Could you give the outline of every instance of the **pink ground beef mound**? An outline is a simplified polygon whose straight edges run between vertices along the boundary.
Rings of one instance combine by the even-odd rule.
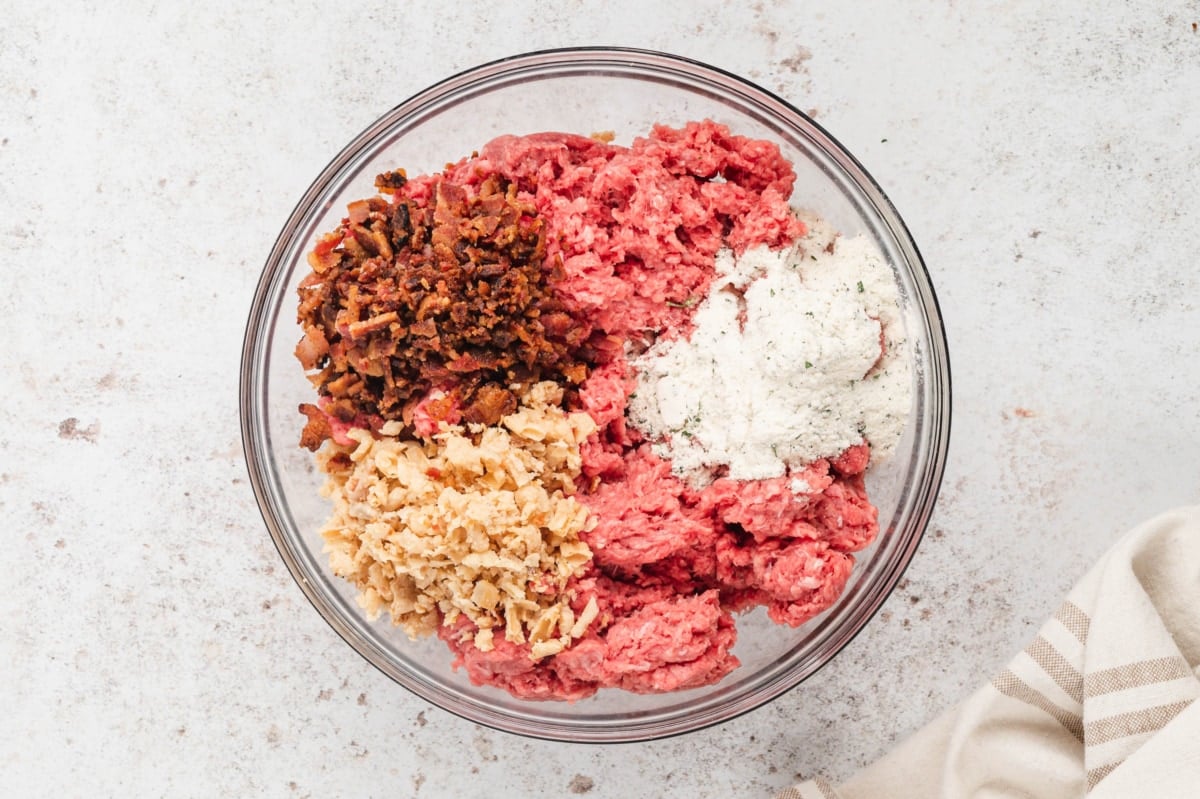
[[[584,489],[576,496],[595,515],[596,527],[583,536],[595,556],[586,574],[574,581],[573,609],[579,614],[592,597],[601,609],[586,636],[558,655],[533,661],[528,647],[497,638],[492,651],[475,647],[469,621],[442,628],[441,634],[473,682],[502,688],[523,699],[577,700],[608,686],[645,694],[691,688],[716,682],[736,668],[734,613],[762,605],[774,621],[796,627],[829,607],[842,592],[855,561],[852,553],[868,545],[878,532],[877,512],[867,498],[862,477],[870,456],[866,442],[783,477],[750,482],[720,478],[699,489],[681,480],[626,421],[625,410],[638,379],[624,359],[626,342],[642,347],[657,337],[688,336],[694,306],[709,288],[719,248],[786,247],[805,231],[786,204],[796,175],[774,144],[732,135],[721,125],[702,121],[677,130],[659,126],[627,148],[568,134],[505,135],[487,144],[478,155],[447,168],[447,179],[468,184],[498,173],[533,200],[548,229],[547,258],[561,261],[564,277],[556,287],[584,330],[593,367],[578,393],[578,404],[601,428],[583,446]],[[410,197],[432,190],[436,175],[410,182]]]
[[[675,130],[661,125],[627,149],[577,135],[552,133],[499,137],[485,145],[477,157],[456,164],[445,173],[452,182],[475,183],[496,172],[532,197],[548,228],[547,258],[561,258],[567,280],[557,287],[576,311],[575,317],[618,339],[655,334],[686,333],[690,328],[691,305],[706,291],[714,273],[713,258],[723,245],[740,252],[754,245],[784,246],[805,231],[786,204],[796,175],[774,144],[731,135],[725,127],[706,121]]]

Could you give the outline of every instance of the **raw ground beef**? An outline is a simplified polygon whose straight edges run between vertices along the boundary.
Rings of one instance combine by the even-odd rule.
[[[714,275],[713,258],[723,245],[739,252],[752,245],[783,246],[805,231],[787,203],[796,176],[775,145],[730,134],[723,125],[693,122],[678,130],[660,126],[627,148],[576,135],[552,133],[500,137],[485,145],[478,156],[449,168],[449,180],[471,181],[495,172],[530,194],[547,227],[547,257],[561,258],[566,279],[556,287],[580,319],[618,339],[688,332],[690,310]]]
[[[878,534],[877,516],[862,481],[871,455],[866,441],[769,479],[735,480],[714,471],[702,485],[682,478],[625,413],[640,376],[630,363],[657,341],[690,342],[695,310],[713,284],[717,252],[789,247],[807,231],[788,203],[796,174],[775,145],[733,134],[707,120],[675,129],[659,126],[627,147],[567,133],[502,136],[442,172],[408,179],[401,171],[380,176],[379,188],[391,197],[362,202],[313,252],[314,273],[302,284],[301,316],[308,330],[296,354],[324,393],[318,405],[306,405],[305,445],[315,449],[328,439],[347,446],[351,427],[378,433],[386,421],[432,448],[439,425],[466,422],[496,423],[535,379],[560,385],[566,411],[586,411],[598,429],[578,447],[576,496],[595,524],[579,534],[593,558],[567,585],[565,616],[581,619],[572,644],[557,654],[534,658],[529,645],[476,629],[465,613],[437,630],[471,680],[532,699],[576,700],[608,687],[647,694],[691,688],[718,681],[736,667],[734,614],[762,605],[776,623],[798,626],[829,607],[843,591],[858,552]],[[397,354],[397,341],[424,355],[410,364]],[[507,230],[528,234],[524,249],[516,248]]]
[[[721,679],[739,664],[730,652],[736,638],[734,619],[721,604],[718,590],[680,593],[666,585],[642,588],[598,574],[580,581],[576,587],[578,595],[596,596],[602,609],[593,632],[556,656],[533,662],[527,647],[500,640],[492,651],[481,652],[459,628],[443,628],[441,636],[459,655],[458,662],[475,684],[498,686],[521,698],[571,700],[588,697],[600,687],[614,687],[639,693],[656,693],[702,686]]]
[[[877,533],[877,516],[862,483],[870,452],[865,443],[774,480],[737,481],[719,477],[702,488],[686,484],[626,420],[625,409],[638,381],[624,355],[661,337],[688,336],[693,308],[714,277],[714,255],[724,246],[739,252],[753,246],[785,247],[805,231],[787,204],[795,173],[773,144],[731,135],[724,127],[705,121],[676,130],[660,126],[627,148],[573,135],[502,136],[486,145],[477,156],[448,168],[449,179],[465,183],[496,172],[531,198],[547,228],[547,257],[562,260],[563,278],[555,287],[593,345],[591,372],[574,399],[601,428],[582,446],[584,487],[577,497],[595,516],[595,528],[581,535],[594,552],[592,566],[572,584],[577,612],[593,596],[601,610],[586,636],[558,655],[533,661],[528,646],[499,640],[491,651],[479,651],[462,622],[441,632],[472,681],[533,699],[579,699],[607,686],[643,693],[676,690],[713,683],[736,668],[734,613],[763,605],[773,620],[796,627],[827,608],[839,597],[855,561],[852,553],[868,545]]]

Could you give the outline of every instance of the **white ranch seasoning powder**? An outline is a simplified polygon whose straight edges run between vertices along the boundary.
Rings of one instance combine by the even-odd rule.
[[[826,222],[803,215],[809,233],[792,247],[776,252],[764,247],[750,249],[737,259],[727,249],[716,256],[717,275],[696,311],[691,339],[662,340],[632,360],[639,382],[628,408],[629,421],[650,438],[658,455],[672,460],[674,472],[700,486],[712,480],[712,468],[726,465],[731,479],[775,478],[868,440],[874,461],[892,452],[903,431],[910,407],[911,379],[897,290],[891,268],[865,237],[841,238]],[[881,331],[886,352],[879,359]]]

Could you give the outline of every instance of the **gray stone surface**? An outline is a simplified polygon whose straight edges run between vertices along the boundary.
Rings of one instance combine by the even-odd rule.
[[[1163,508],[1199,500],[1200,230],[1200,11],[1175,2],[660,3],[363,3],[6,3],[0,18],[0,363],[6,400],[0,407],[0,575],[0,794],[63,795],[766,797],[800,772],[842,779],[952,704],[1020,648],[1069,587],[1120,532]],[[412,697],[354,655],[309,607],[275,553],[258,514],[241,459],[236,391],[242,328],[256,277],[286,214],[329,156],[391,105],[445,75],[520,50],[594,43],[672,50],[750,77],[809,111],[863,161],[899,207],[923,251],[942,302],[953,362],[954,426],[948,474],[930,532],[901,586],[872,624],[829,667],[771,706],[686,738],[629,746],[566,746],[521,739],[468,724]]]

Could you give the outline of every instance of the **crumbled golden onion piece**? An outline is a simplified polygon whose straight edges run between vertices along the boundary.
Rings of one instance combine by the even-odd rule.
[[[330,476],[322,492],[334,502],[333,515],[322,530],[333,571],[357,585],[360,604],[373,619],[385,610],[413,638],[434,633],[439,622],[452,626],[462,613],[476,626],[475,643],[482,650],[491,650],[496,629],[513,643],[529,642],[535,659],[558,653],[584,634],[595,613],[573,614],[566,583],[585,568],[592,554],[579,535],[595,523],[573,496],[581,468],[580,445],[596,427],[587,413],[565,413],[560,407],[563,388],[549,381],[532,386],[516,410],[494,427],[447,427],[427,441],[397,440],[392,427],[385,426],[379,439],[363,428],[349,431],[355,447],[326,443],[317,460]]]

